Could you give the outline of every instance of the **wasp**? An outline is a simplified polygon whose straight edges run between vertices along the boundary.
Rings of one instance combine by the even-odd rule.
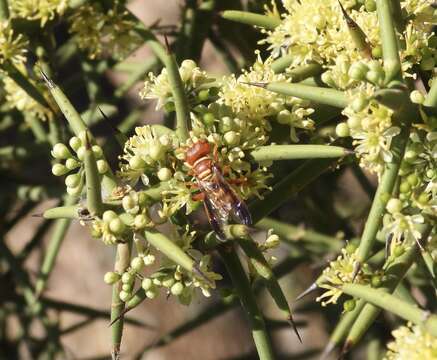
[[[211,154],[211,146],[207,140],[200,140],[186,150],[186,164],[191,170],[190,172],[196,180],[194,186],[198,188],[200,192],[193,195],[193,200],[203,201],[206,213],[211,227],[221,240],[226,240],[223,229],[230,219],[243,224],[248,225],[252,224],[251,216],[246,204],[240,198],[225,179],[218,163],[218,158],[217,147],[214,148],[213,154]]]

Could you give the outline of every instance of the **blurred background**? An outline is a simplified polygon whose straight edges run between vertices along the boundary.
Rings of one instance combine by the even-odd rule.
[[[295,304],[292,300],[315,280],[328,260],[336,256],[335,250],[361,230],[361,216],[366,213],[369,205],[368,193],[373,191],[371,182],[352,167],[329,172],[303,191],[288,204],[272,214],[276,218],[295,225],[296,229],[275,254],[279,263],[286,258],[293,259],[292,272],[281,278],[281,283],[295,311],[303,343],[299,343],[292,330],[281,321],[281,316],[263,291],[259,295],[259,303],[267,318],[275,347],[284,359],[316,359],[328,340],[329,334],[342,310],[341,306],[323,310],[312,295]],[[113,268],[114,249],[92,238],[87,230],[77,222],[73,222],[62,245],[43,297],[49,309],[50,318],[56,325],[56,338],[65,350],[64,354],[55,357],[70,359],[104,359],[109,357],[110,337],[108,315],[112,288],[103,282],[103,275]],[[232,307],[201,325],[174,338],[170,336],[162,340],[162,336],[197,316],[220,301],[216,293],[210,300],[199,296],[188,308],[163,296],[147,301],[128,314],[129,318],[138,320],[138,324],[127,323],[123,337],[122,354],[124,359],[142,358],[147,359],[256,359],[254,347],[244,314],[239,307]],[[36,159],[18,166],[12,162],[1,168],[1,223],[3,241],[18,260],[23,261],[31,279],[37,276],[45,249],[53,231],[48,222],[34,215],[58,204],[51,196],[37,196],[35,201],[29,197],[29,191],[42,183],[57,188],[60,183],[50,174],[47,148]],[[15,281],[5,264],[0,263],[1,332],[0,359],[31,359],[36,357],[32,351],[34,344],[45,340],[43,330],[36,322],[24,330],[21,316],[8,316],[10,310],[24,301],[13,293]],[[176,31],[181,23],[183,1],[137,0],[129,3],[129,9],[147,25],[159,23],[161,29],[168,29],[170,41],[173,27]],[[217,25],[212,26],[212,36],[221,38],[231,54],[237,66],[245,66],[254,60],[253,48],[261,34],[247,26],[226,24],[229,34],[220,34]],[[164,114],[154,111],[155,104],[147,105],[137,97],[141,80],[116,103],[116,109],[108,110],[108,116],[117,123],[133,109],[141,109],[140,115],[130,125],[130,133],[134,125],[161,122]],[[216,45],[207,39],[202,50],[200,66],[217,77],[230,72],[216,39]],[[311,244],[302,241],[299,229],[311,229],[330,236],[327,241],[339,239],[324,251],[311,252]],[[124,84],[128,75],[109,66],[103,73],[100,85],[108,94]],[[66,86],[68,94],[76,105],[86,110],[87,101],[81,98],[84,85],[79,81],[78,85]],[[126,60],[125,64],[141,64],[151,56],[147,47],[142,47]],[[76,70],[74,60],[70,66],[57,69],[59,80],[69,79]],[[5,147],[16,135],[11,129],[0,142]],[[102,124],[96,122],[95,135],[104,136],[107,130]],[[252,10],[262,10],[262,0],[249,3]],[[231,0],[219,5],[224,8],[234,6]],[[239,37],[247,40],[240,47],[236,46]],[[18,342],[24,331],[29,341]],[[18,195],[18,187],[24,192],[23,185],[28,195]],[[289,170],[296,168],[296,163],[290,162]],[[328,123],[325,131],[332,131],[332,126]],[[226,278],[222,281],[224,286],[230,281]],[[145,352],[151,345],[159,345]],[[354,360],[361,356],[355,352]],[[169,344],[155,343],[160,340]],[[35,235],[44,234],[35,240]],[[258,236],[265,236],[262,230]],[[94,312],[86,312],[90,307]]]

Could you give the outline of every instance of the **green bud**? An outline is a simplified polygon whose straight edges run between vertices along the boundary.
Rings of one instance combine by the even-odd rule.
[[[396,257],[398,257],[404,254],[405,252],[405,247],[401,245],[398,246],[397,245],[393,251],[393,255]]]
[[[67,187],[66,190],[69,195],[74,196],[79,196],[81,194],[83,187],[84,186],[79,186],[77,187]]]
[[[123,290],[121,292],[120,290],[119,296],[120,300],[124,302],[128,301],[130,299],[131,295],[132,294]]]
[[[204,123],[208,126],[212,126],[213,125],[215,121],[215,117],[212,113],[208,112],[204,114],[202,118]]]
[[[357,244],[352,242],[348,242],[345,248],[348,254],[352,254],[356,251],[357,247]]]
[[[410,93],[410,100],[414,103],[418,104],[422,104],[424,102],[425,98],[423,94],[419,91],[417,90],[415,90]]]
[[[149,278],[144,278],[142,281],[141,285],[142,287],[145,291],[149,290],[153,287],[153,283],[151,279]]]
[[[152,289],[146,291],[146,297],[150,299],[154,299],[157,296],[158,292],[156,288],[152,288]]]
[[[54,164],[52,167],[52,171],[53,175],[57,176],[61,176],[69,172],[69,169],[65,166],[61,164]]]
[[[386,206],[387,211],[392,214],[398,213],[401,212],[403,205],[402,207],[402,202],[398,199],[393,198],[389,200]]]
[[[145,165],[145,161],[140,157],[141,156],[135,155],[129,159],[129,166],[134,170],[139,170],[144,168],[146,164]]]
[[[142,229],[146,227],[148,223],[149,222],[147,217],[143,214],[138,214],[140,215],[136,215],[134,219],[134,227],[137,229]]]
[[[390,199],[391,199],[391,195],[389,193],[385,192],[380,195],[380,199],[383,204],[387,204]]]
[[[151,254],[147,254],[149,255],[144,256],[143,261],[146,266],[148,266],[152,265],[155,261],[155,256]]]
[[[356,305],[356,301],[354,299],[350,299],[350,300],[345,301],[343,305],[344,311],[348,312],[353,311]]]
[[[429,195],[426,193],[421,193],[418,198],[417,200],[420,204],[425,205],[429,202]]]
[[[407,178],[408,183],[413,186],[417,185],[419,182],[419,177],[414,173],[412,174],[410,174]]]
[[[186,83],[187,82],[191,79],[193,73],[192,70],[193,69],[182,67],[179,70],[179,72],[182,82]]]
[[[67,146],[61,143],[58,143],[53,146],[52,155],[54,158],[59,159],[66,159],[72,157],[72,156]]]
[[[65,183],[67,187],[73,188],[77,187],[80,183],[81,177],[77,172],[76,174],[72,174],[68,175],[65,179]]]
[[[76,160],[73,158],[68,158],[65,163],[65,165],[69,170],[73,170],[80,166],[80,163]]]
[[[181,295],[184,289],[184,285],[180,282],[176,282],[171,288],[170,290],[172,294],[172,295],[177,296]]]
[[[198,100],[202,102],[203,101],[209,100],[208,99],[210,95],[209,90],[210,89],[204,89],[200,91],[197,96]]]
[[[103,151],[101,147],[97,145],[93,145],[92,148],[92,150],[96,159],[98,159],[102,157],[103,155]]]
[[[174,103],[169,101],[170,102],[167,102],[164,106],[164,110],[166,113],[170,113],[174,111],[175,109],[175,105]]]
[[[416,151],[412,150],[407,150],[405,153],[404,157],[405,161],[412,163],[413,162],[417,159],[418,153]]]
[[[142,192],[139,192],[137,193],[138,197],[138,204],[143,207],[148,206],[150,198],[149,197],[146,193]]]
[[[132,196],[128,195],[127,195],[123,197],[122,202],[123,209],[127,211],[137,206],[136,202]]]
[[[277,114],[277,119],[278,123],[283,124],[287,124],[292,120],[292,116],[290,112],[290,111],[285,109],[285,110],[280,111],[278,115]]]
[[[426,172],[426,176],[430,178],[433,178],[435,175],[435,171],[432,169],[428,169]]]
[[[29,193],[29,199],[36,202],[39,201],[40,201],[44,194],[44,190],[42,186],[36,186],[32,188]]]
[[[107,272],[104,276],[104,281],[105,283],[110,285],[115,283],[120,280],[120,276],[118,273],[114,272]]]
[[[382,282],[382,280],[381,276],[377,275],[373,275],[375,276],[372,276],[371,281],[371,286],[375,288],[377,288],[381,286]]]
[[[376,10],[376,4],[375,0],[366,0],[365,3],[365,7],[366,11],[371,12],[377,11]]]
[[[197,65],[195,61],[190,59],[184,59],[181,64],[181,68],[183,68],[188,69],[192,71],[193,70],[197,67]]]
[[[102,216],[102,220],[107,223],[108,223],[112,220],[118,218],[118,216],[115,212],[111,210],[108,210],[104,212]]]
[[[233,146],[238,144],[240,140],[240,134],[234,131],[229,131],[224,134],[224,139],[227,144]]]
[[[126,292],[131,293],[133,286],[134,285],[130,283],[126,283],[122,285],[122,290]]]
[[[153,160],[157,161],[162,160],[165,154],[165,147],[161,145],[162,144],[158,141],[154,141],[150,144],[149,149],[149,155]]]
[[[168,288],[172,287],[175,282],[175,279],[172,277],[168,277],[170,278],[167,278],[162,281],[162,285],[167,288]]]
[[[373,47],[371,51],[372,57],[377,59],[382,57],[382,47],[378,45],[374,47]]]
[[[352,109],[356,112],[361,112],[368,104],[368,100],[360,96],[359,96],[352,101],[351,105]]]
[[[400,192],[405,194],[410,192],[411,188],[411,186],[407,181],[403,181],[400,186],[399,191],[400,189]]]
[[[132,282],[134,281],[135,277],[131,274],[128,272],[124,272],[121,277],[121,280],[123,284],[133,283]]]
[[[366,64],[362,63],[363,62],[360,62],[352,64],[348,72],[349,77],[355,80],[356,80],[360,81],[365,79],[366,75],[366,74],[369,70],[369,69]]]
[[[100,174],[104,174],[109,170],[109,166],[106,160],[100,159],[101,160],[97,160],[97,167],[98,171]]]
[[[109,222],[109,228],[111,232],[117,235],[119,235],[123,233],[125,229],[125,224],[119,218],[115,218]]]
[[[140,272],[142,269],[144,265],[143,259],[142,258],[137,256],[131,260],[131,264],[130,264],[133,270],[137,271],[135,272]]]
[[[335,129],[335,133],[336,131],[337,136],[342,137],[346,137],[350,135],[349,128],[346,122],[338,123]]]
[[[160,181],[167,181],[171,179],[173,175],[170,169],[165,167],[159,169],[157,175]]]
[[[70,138],[69,143],[70,147],[76,152],[82,146],[82,142],[79,138],[74,136],[75,137]]]
[[[361,125],[361,120],[357,117],[349,117],[347,121],[347,125],[348,125],[350,129],[355,129],[360,127]]]
[[[85,146],[82,146],[78,148],[77,152],[77,156],[79,160],[83,161],[84,159],[85,154],[86,150]]]
[[[374,84],[379,84],[383,79],[383,73],[371,70],[366,74],[366,79],[370,82]]]

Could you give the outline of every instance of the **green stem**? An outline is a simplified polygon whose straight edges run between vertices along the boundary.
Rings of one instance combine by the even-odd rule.
[[[388,265],[384,273],[384,276],[387,280],[380,290],[392,294],[401,281],[410,267],[412,266],[413,262],[418,255],[418,250],[416,244],[415,244],[401,256],[397,257],[393,262]],[[345,343],[345,348],[349,349],[359,341],[380,313],[380,309],[370,304],[366,304],[354,324],[351,328]],[[425,228],[422,233],[428,233]]]
[[[98,171],[96,159],[93,152],[90,141],[89,137],[88,132],[86,132],[85,141],[85,153],[84,158],[85,174],[86,184],[87,204],[88,210],[92,216],[101,216],[103,212],[103,205],[102,201],[101,188],[100,175]]]
[[[393,119],[398,121],[402,127],[401,133],[394,138],[391,145],[390,150],[393,155],[393,159],[390,163],[386,163],[385,168],[380,181],[363,231],[357,255],[358,261],[362,262],[366,261],[376,240],[376,235],[381,225],[386,205],[385,198],[393,193],[401,162],[403,158],[409,135],[409,123],[417,116],[416,111],[408,102],[405,106],[393,115]]]
[[[271,67],[272,69],[276,74],[284,72],[292,63],[295,57],[292,55],[285,55],[272,62]]]
[[[317,159],[315,160],[308,160],[287,176],[276,184],[274,186],[271,192],[267,193],[262,200],[258,199],[250,203],[249,207],[252,215],[253,223],[255,224],[263,218],[278,208],[283,204],[291,197],[317,178],[332,166],[333,166],[336,160],[328,159]]]
[[[38,277],[35,284],[35,291],[36,297],[39,297],[43,291],[53,268],[61,245],[64,239],[69,227],[71,223],[71,219],[60,219],[55,222],[53,227],[53,231],[50,242],[47,248]],[[66,207],[72,204],[77,200],[73,197],[68,197],[65,202]]]
[[[8,0],[0,0],[0,20],[6,20],[8,19],[10,14],[9,13]]]
[[[28,124],[37,142],[41,143],[42,142],[46,142],[47,140],[47,132],[41,122],[41,120],[29,114],[26,114],[25,117]]]
[[[120,357],[120,350],[123,331],[124,319],[122,315],[125,304],[120,299],[119,295],[123,283],[119,281],[113,285],[111,309],[111,314],[110,319],[111,323],[114,322],[111,328],[112,340],[112,350],[111,352],[113,360],[118,360]],[[121,274],[127,269],[130,264],[131,248],[130,244],[124,243],[126,244],[118,244],[116,250],[114,271]]]
[[[323,247],[324,251],[339,251],[344,244],[341,240],[334,237],[325,235],[312,230],[309,230],[299,226],[296,226],[266,217],[259,221],[256,225],[256,227],[266,230],[271,229],[284,240],[292,244],[296,244],[300,241],[307,242],[311,244],[320,245]]]
[[[437,337],[437,315],[432,314],[428,311],[420,309],[416,306],[410,304],[380,289],[375,289],[368,286],[355,284],[346,284],[341,287],[343,292],[352,296],[363,299],[373,305],[395,314],[404,319],[422,327],[432,335]]]
[[[259,147],[250,153],[254,160],[259,162],[264,161],[286,160],[295,159],[325,158],[336,158],[345,156],[351,153],[351,151],[342,147],[326,145],[271,145]]]
[[[392,10],[392,14],[396,29],[399,34],[403,34],[405,30],[405,21],[402,14],[402,11],[400,3],[402,3],[398,0],[390,0],[390,5]]]
[[[222,17],[228,20],[245,24],[249,25],[256,26],[270,30],[274,29],[281,24],[281,19],[273,17],[250,12],[230,10],[227,10],[222,13]]]
[[[379,25],[383,54],[384,66],[386,74],[386,83],[394,78],[400,78],[401,74],[401,64],[399,54],[397,36],[390,5],[390,0],[376,0]]]
[[[349,99],[345,92],[344,92],[330,88],[326,88],[300,84],[280,82],[267,83],[269,84],[261,83],[251,83],[251,85],[263,87],[270,91],[285,95],[292,96],[316,102],[322,104],[329,105],[340,108],[344,108],[348,105]]]
[[[235,290],[247,315],[252,330],[252,334],[260,360],[265,360],[274,359],[274,355],[269,337],[262,314],[256,302],[255,297],[248,279],[241,264],[237,254],[233,247],[230,248],[220,247],[219,251],[228,273],[231,278]]]

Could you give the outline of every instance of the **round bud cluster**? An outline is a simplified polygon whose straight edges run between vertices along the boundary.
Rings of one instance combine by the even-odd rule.
[[[385,78],[385,72],[381,64],[378,60],[373,60],[366,63],[361,61],[355,63],[350,66],[348,73],[349,77],[354,80],[359,81],[365,81],[377,86],[382,86],[384,82]]]
[[[52,173],[56,176],[61,176],[70,173],[65,179],[65,184],[67,188],[67,193],[71,195],[80,195],[82,191],[84,183],[84,175],[83,164],[85,153],[85,133],[79,137],[73,136],[69,141],[69,147],[62,143],[58,143],[54,145],[51,153],[54,158],[60,161],[52,166]],[[97,145],[93,145],[92,150],[96,159],[97,167],[100,174],[104,174],[109,170],[109,166],[106,160],[103,159],[103,152],[101,147]]]
[[[102,219],[95,219],[92,224],[92,236],[96,238],[101,238],[104,243],[108,245],[114,244],[123,239],[123,235],[127,232],[128,228],[125,223],[122,219],[118,214],[111,210],[108,210],[103,213]]]

